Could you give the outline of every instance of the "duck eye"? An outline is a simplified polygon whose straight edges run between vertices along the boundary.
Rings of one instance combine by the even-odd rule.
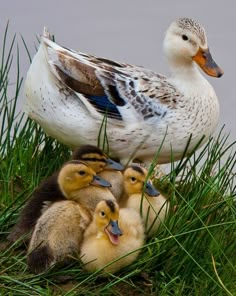
[[[103,211],[101,211],[100,214],[103,218],[105,216],[105,212]]]
[[[82,176],[85,175],[85,171],[81,170],[82,171],[78,171],[78,174]]]
[[[182,38],[185,42],[186,41],[188,40],[188,37],[184,34],[183,33]]]
[[[134,182],[136,181],[136,178],[135,177],[131,177],[131,181]]]

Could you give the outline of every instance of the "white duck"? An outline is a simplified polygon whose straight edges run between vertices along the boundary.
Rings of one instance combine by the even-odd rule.
[[[124,163],[131,157],[146,163],[150,162],[164,139],[157,163],[169,163],[172,155],[176,161],[181,157],[191,134],[192,134],[191,143],[188,148],[189,153],[205,134],[205,140],[212,134],[216,127],[219,115],[219,107],[218,100],[213,88],[198,70],[197,63],[207,75],[218,77],[222,76],[223,72],[214,62],[209,51],[205,30],[200,24],[190,18],[181,18],[171,24],[166,33],[164,44],[164,51],[169,63],[172,75],[167,78],[150,70],[137,66],[117,62],[70,50],[60,46],[51,40],[49,34],[45,33],[42,37],[40,46],[29,69],[25,83],[26,111],[31,118],[38,122],[49,135],[70,146],[74,147],[85,143],[96,144],[102,121],[106,116],[107,122],[106,130],[111,155],[119,158]]]

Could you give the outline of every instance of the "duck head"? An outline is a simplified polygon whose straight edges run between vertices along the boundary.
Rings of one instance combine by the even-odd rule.
[[[117,162],[116,162],[108,157],[102,150],[95,146],[91,145],[82,145],[73,151],[72,158],[72,159],[79,160],[86,162],[96,173],[99,173],[104,170],[116,170],[120,171],[124,169],[124,166]]]
[[[119,227],[118,225],[119,213],[119,207],[117,203],[111,200],[104,200],[100,202],[99,202],[95,210],[95,220],[97,228],[99,233],[105,234],[106,236],[113,245],[118,245],[119,243],[119,238],[122,234],[122,232]]]
[[[205,73],[211,76],[216,77],[220,77],[223,75],[223,71],[221,69],[214,61],[211,55],[208,47],[206,34],[204,28],[200,24],[193,20],[189,18],[181,18],[176,21],[172,23],[166,33],[164,41],[164,51],[166,55],[172,70],[179,67],[186,67],[193,64],[193,62],[197,63]]]
[[[68,197],[72,195],[72,194],[80,189],[93,185],[107,187],[111,187],[110,183],[98,176],[96,174],[93,169],[83,162],[81,161],[74,160],[67,162],[61,169],[58,175],[57,181],[60,188],[66,197]]]
[[[160,194],[151,183],[150,181],[146,182],[146,187],[145,184],[146,179],[148,173],[146,169],[137,165],[130,165],[124,172],[124,189],[127,195],[129,196],[133,194],[142,194],[143,192],[150,196],[157,196]]]

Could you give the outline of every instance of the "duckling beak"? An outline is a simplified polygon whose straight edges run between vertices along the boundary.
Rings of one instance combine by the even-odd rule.
[[[99,176],[95,175],[94,175],[93,179],[90,184],[93,185],[101,186],[106,187],[111,187],[111,184],[107,181]]]
[[[146,193],[150,196],[159,196],[160,194],[160,192],[152,185],[150,181],[146,183],[145,192]]]
[[[117,245],[119,244],[119,236],[123,235],[122,234],[122,231],[120,229],[118,225],[118,221],[112,220],[111,219],[108,225],[105,229],[105,231],[107,234],[112,244]]]
[[[120,229],[118,225],[118,221],[114,220],[110,220],[109,226],[110,224],[111,228],[111,233],[115,235],[121,236],[122,235],[122,231]]]
[[[191,58],[201,67],[201,68],[204,72],[210,76],[217,77],[219,78],[220,77],[224,74],[223,70],[216,64],[212,57],[208,48],[206,49],[202,49],[200,46],[199,49],[196,55]]]
[[[109,158],[106,160],[106,169],[110,169],[114,170],[121,171],[124,169],[124,166],[121,164],[117,162],[116,162],[113,160]]]

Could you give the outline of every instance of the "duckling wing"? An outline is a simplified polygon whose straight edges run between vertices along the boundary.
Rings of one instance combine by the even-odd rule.
[[[93,56],[63,48],[47,38],[42,37],[42,41],[45,46],[48,63],[52,72],[59,80],[63,84],[68,88],[77,93],[79,98],[83,97],[86,101],[86,105],[90,104],[98,113],[105,114],[110,118],[131,122],[155,118],[155,120],[161,119],[167,114],[169,110],[175,108],[181,99],[182,94],[178,92],[174,86],[170,84],[164,76],[155,73],[138,66],[115,62],[110,60]]]

